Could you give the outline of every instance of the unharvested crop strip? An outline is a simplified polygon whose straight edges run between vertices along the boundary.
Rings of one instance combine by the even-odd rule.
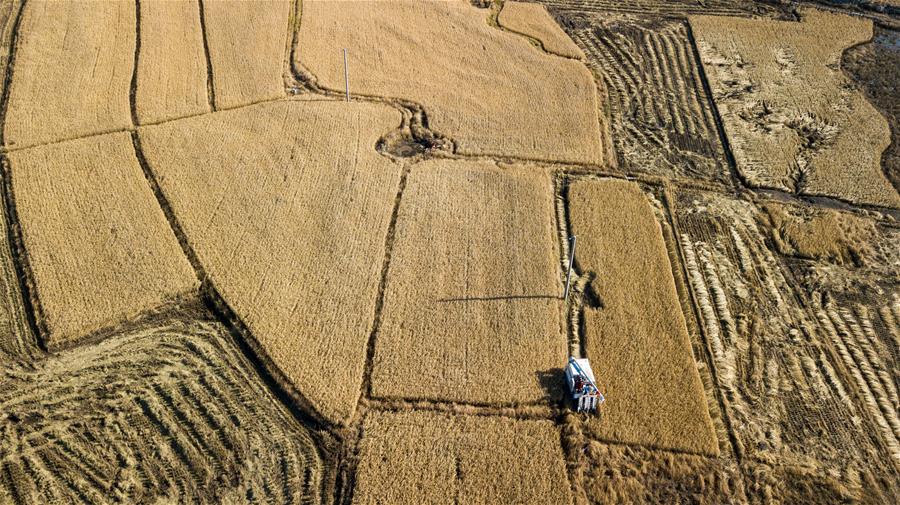
[[[213,112],[217,110],[215,102],[215,91],[214,78],[212,66],[212,61],[210,55],[205,17],[205,12],[203,0],[198,0],[199,16],[201,27],[202,37],[207,66],[207,87],[208,101],[210,109]]]
[[[576,261],[572,265],[573,282],[569,293],[572,302],[566,305],[566,316],[567,336],[570,355],[581,357],[586,355],[585,329],[581,315],[585,293],[590,278],[581,274]],[[562,171],[554,175],[554,198],[556,206],[557,224],[557,233],[560,252],[560,266],[561,280],[565,283],[570,253],[569,242],[571,225],[569,213],[568,196],[569,175]]]
[[[704,348],[704,355],[715,385],[714,390],[717,403],[722,416],[733,452],[740,465],[743,457],[742,445],[738,441],[730,416],[722,390],[722,383],[719,378],[715,360],[712,352],[710,338],[703,323],[704,319],[700,314],[700,303],[697,299],[694,283],[690,282],[691,276],[686,265],[685,253],[682,242],[678,237],[684,237],[686,241],[688,237],[680,232],[677,221],[674,216],[673,204],[670,193],[666,190],[663,194],[663,202],[665,206],[667,218],[672,229],[678,258],[678,264],[683,277],[688,285],[687,291],[690,295],[690,304],[693,310],[693,317],[696,322],[698,330],[705,343]]]

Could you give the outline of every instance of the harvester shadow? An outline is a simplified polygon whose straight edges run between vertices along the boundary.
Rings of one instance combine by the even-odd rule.
[[[500,296],[468,297],[450,298],[446,298],[435,300],[439,303],[464,302],[478,302],[491,301],[514,300],[545,299],[559,300],[562,297],[554,295],[504,295]]]
[[[545,370],[540,370],[534,373],[543,394],[541,400],[552,405],[564,402],[565,378],[563,368],[552,368]]]

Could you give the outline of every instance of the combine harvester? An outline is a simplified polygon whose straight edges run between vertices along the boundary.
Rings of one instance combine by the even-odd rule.
[[[571,395],[576,407],[576,412],[595,412],[600,405],[605,401],[605,397],[600,392],[595,382],[594,376],[588,359],[577,359],[571,356],[565,371],[568,385]]]

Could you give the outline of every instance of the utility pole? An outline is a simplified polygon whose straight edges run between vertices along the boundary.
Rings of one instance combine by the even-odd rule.
[[[345,47],[343,50],[344,76],[345,76],[345,85],[346,101],[350,103],[349,76],[348,69],[347,50]]]

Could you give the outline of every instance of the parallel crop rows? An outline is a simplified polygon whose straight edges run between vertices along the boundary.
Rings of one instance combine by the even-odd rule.
[[[678,1],[666,0],[632,0],[625,2],[618,0],[536,0],[556,10],[573,10],[585,12],[614,12],[634,14],[656,14],[664,16],[676,16],[680,17],[686,14],[708,14],[728,16],[737,16],[758,15],[775,12],[773,7],[760,5],[754,2],[746,2],[730,0],[709,0],[702,2],[687,0]]]
[[[784,459],[814,454],[820,462],[852,458],[863,462],[871,445],[860,432],[858,413],[842,368],[830,354],[829,340],[818,331],[814,320],[797,298],[777,259],[766,246],[750,205],[700,193],[680,196],[679,201],[685,208],[677,211],[681,232],[680,240],[691,287],[698,306],[719,386],[726,396],[726,408],[736,432],[738,444],[751,456],[766,458],[769,453]]]
[[[318,503],[323,464],[310,434],[267,392],[266,387],[228,340],[227,330],[218,323],[202,321],[184,323],[173,317],[149,328],[114,337],[94,347],[81,347],[51,357],[34,367],[10,367],[0,388],[0,405],[6,426],[0,433],[0,502],[6,493],[23,503],[86,501],[102,503],[162,498],[180,503],[258,500],[269,503]]]
[[[608,94],[614,143],[626,169],[670,176],[685,176],[704,179],[721,180],[726,176],[714,120],[701,86],[695,59],[688,41],[686,28],[683,22],[647,22],[619,20],[604,22],[598,17],[592,19],[592,26],[581,29],[569,24],[569,32],[588,56],[589,64],[602,79]]]

